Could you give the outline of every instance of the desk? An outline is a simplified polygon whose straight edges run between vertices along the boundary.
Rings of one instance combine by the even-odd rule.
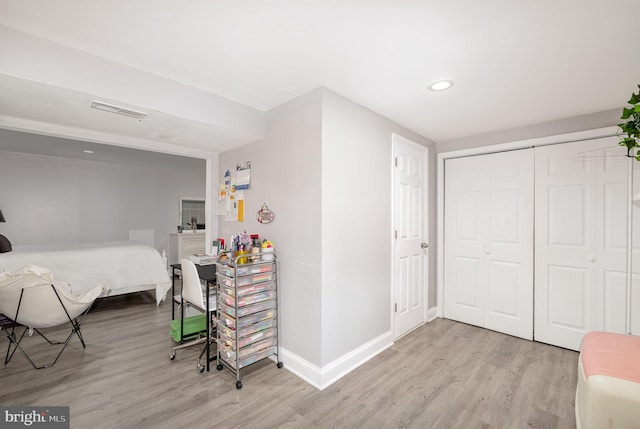
[[[206,312],[206,328],[207,336],[206,359],[206,370],[209,371],[210,361],[215,360],[218,356],[210,357],[210,345],[209,341],[211,336],[211,317],[209,305],[210,294],[209,296],[210,285],[216,285],[216,265],[202,265],[195,264],[199,276],[201,280],[205,281],[206,297],[205,296]],[[180,305],[180,318],[181,322],[180,333],[180,343],[183,343],[183,337],[184,303],[182,296],[182,290],[178,300],[175,294],[175,284],[176,272],[181,270],[181,264],[172,264],[172,320],[175,320],[175,309],[174,302],[178,302]]]

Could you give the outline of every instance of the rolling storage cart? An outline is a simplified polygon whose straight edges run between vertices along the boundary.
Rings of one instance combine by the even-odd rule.
[[[219,371],[226,368],[236,376],[236,389],[242,389],[240,373],[241,369],[270,356],[275,355],[278,369],[284,365],[279,360],[279,339],[277,321],[278,302],[277,279],[277,259],[274,253],[256,255],[241,255],[233,259],[217,261],[218,306],[217,349],[218,363],[216,367]],[[260,259],[265,257],[269,260]]]

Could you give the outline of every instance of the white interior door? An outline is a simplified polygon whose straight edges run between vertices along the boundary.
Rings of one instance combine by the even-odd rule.
[[[394,164],[393,177],[394,229],[393,270],[394,324],[394,337],[398,338],[425,322],[427,306],[428,251],[427,246],[427,188],[428,184],[427,167],[427,148],[410,141],[398,135],[393,135]]]
[[[578,350],[584,333],[590,330],[603,330],[622,333],[625,329],[626,287],[627,205],[627,160],[624,149],[618,147],[616,137],[536,148],[536,197],[535,340],[571,349]]]
[[[445,317],[528,339],[533,339],[533,154],[531,150],[517,151],[445,160],[444,313]]]

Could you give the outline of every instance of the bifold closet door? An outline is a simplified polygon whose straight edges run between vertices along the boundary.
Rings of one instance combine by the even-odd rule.
[[[445,160],[444,279],[444,317],[528,339],[533,336],[533,150],[528,149],[515,151]]]
[[[590,330],[601,330],[623,333],[625,329],[626,291],[627,195],[628,160],[616,137],[535,148],[536,188],[535,273],[535,340],[571,349],[578,350],[584,333]]]

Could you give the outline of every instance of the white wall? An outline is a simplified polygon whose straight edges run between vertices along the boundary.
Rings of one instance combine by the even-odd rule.
[[[317,386],[323,388],[374,354],[377,349],[368,346],[385,334],[386,347],[393,341],[391,327],[391,181],[392,133],[397,133],[433,149],[433,143],[373,112],[321,87],[267,113],[267,136],[264,140],[221,154],[219,174],[243,161],[252,161],[251,188],[245,192],[247,208],[243,224],[221,221],[221,231],[226,240],[233,232],[254,232],[274,240],[281,264],[280,284],[281,288],[281,344],[288,358],[284,365]],[[261,225],[255,221],[255,213],[266,200],[277,217],[273,224]],[[435,191],[430,202],[432,235],[435,239]],[[435,253],[430,258],[430,283],[435,291]],[[431,185],[435,188],[435,168]]]
[[[392,134],[396,133],[430,148],[430,157],[433,157],[434,143],[369,110],[326,89],[323,94],[322,196],[322,366],[327,365],[382,335],[388,334],[393,342],[391,317],[392,241],[391,230],[392,208]],[[430,253],[430,285],[435,296],[435,252]],[[430,202],[430,226],[435,224],[435,204]],[[435,170],[431,170],[431,182],[435,183]],[[435,232],[430,236],[435,239]]]
[[[220,177],[228,169],[233,172],[237,162],[251,161],[251,187],[245,191],[245,219],[243,223],[220,221],[221,235],[228,241],[231,234],[245,231],[255,233],[274,242],[280,264],[279,285],[280,289],[279,320],[282,347],[313,365],[320,365],[320,351],[321,253],[321,91],[314,91],[267,112],[266,139],[220,154]],[[265,201],[275,214],[275,222],[265,225],[257,223],[255,215]]]
[[[186,195],[205,198],[205,161],[199,171],[189,171],[111,163],[0,151],[0,207],[6,219],[6,223],[0,224],[0,233],[8,237],[14,246],[25,244],[60,243],[112,240],[128,240],[130,229],[154,229],[156,248],[160,251],[169,249],[168,234],[176,229],[179,196]]]

